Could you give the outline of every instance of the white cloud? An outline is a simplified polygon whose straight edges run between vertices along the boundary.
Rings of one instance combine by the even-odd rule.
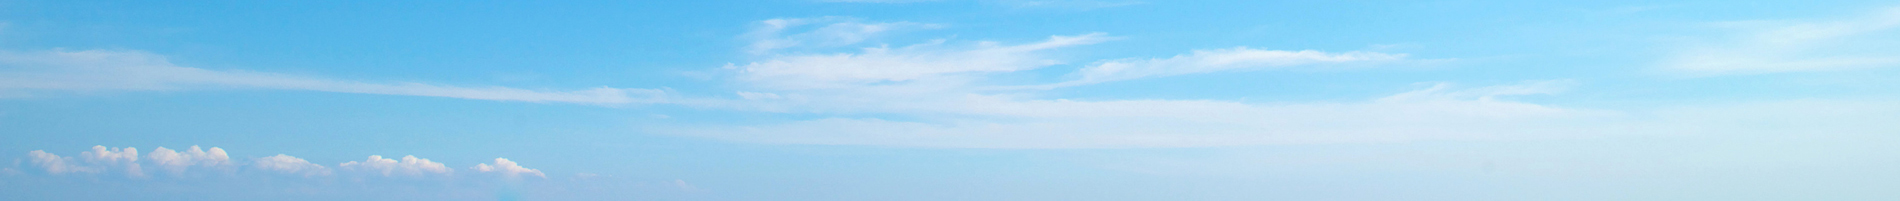
[[[31,163],[52,174],[83,173],[94,173],[100,171],[96,168],[92,167],[81,166],[68,157],[63,157],[53,154],[44,152],[43,150],[36,150],[28,153],[29,158],[31,158]]]
[[[983,2],[1017,8],[1060,8],[1085,10],[1135,5],[1144,4],[1144,2],[1138,1],[1107,1],[1085,0],[988,0]]]
[[[1015,8],[1058,8],[1079,9],[1083,10],[1136,5],[1145,3],[1140,1],[1107,1],[1085,0],[978,0],[978,2],[991,5]],[[817,2],[838,3],[907,3],[930,2],[936,2],[942,0],[816,0]]]
[[[1036,56],[1035,52],[1056,48],[1097,43],[1111,39],[1100,33],[1073,36],[1053,36],[1043,42],[1009,46],[998,45],[993,42],[983,42],[972,48],[957,48],[945,47],[942,40],[898,48],[879,47],[863,49],[861,53],[811,54],[779,56],[763,61],[728,67],[740,70],[740,79],[763,87],[779,89],[815,89],[853,87],[877,83],[910,81],[973,73],[992,73],[1020,71],[1058,64],[1062,62]]]
[[[1387,141],[1391,140],[1465,138],[1496,133],[1437,132],[1426,134],[1380,134],[1368,129],[1391,129],[1397,127],[1373,125],[1383,123],[1436,123],[1461,124],[1498,122],[1591,115],[1595,113],[1492,99],[1515,94],[1464,95],[1491,88],[1450,91],[1441,87],[1364,103],[1256,104],[1209,100],[1125,100],[1079,101],[1039,98],[1034,90],[1140,78],[1311,65],[1402,60],[1406,55],[1371,52],[1328,53],[1314,50],[1292,51],[1239,48],[1198,51],[1165,59],[1125,59],[1104,61],[1075,72],[1078,80],[1028,87],[985,85],[992,78],[1065,63],[1043,55],[1052,49],[1099,43],[1115,39],[1100,33],[1071,36],[1052,36],[1045,41],[1015,45],[979,42],[974,46],[958,46],[939,40],[896,48],[880,46],[847,53],[778,54],[748,64],[725,66],[737,71],[732,80],[752,89],[738,92],[739,100],[702,100],[694,104],[753,111],[832,114],[889,115],[919,119],[905,122],[866,118],[826,118],[771,125],[724,125],[714,128],[664,128],[659,132],[768,143],[897,145],[908,146],[1025,148],[1092,147],[1203,146],[1328,141]],[[1358,127],[1319,128],[1326,124],[1366,124]],[[1304,137],[1293,133],[1312,131],[1337,132]],[[1379,114],[1390,111],[1412,112],[1417,117]]]
[[[350,93],[443,97],[481,100],[602,104],[654,103],[663,91],[644,89],[627,89],[603,87],[576,91],[544,91],[497,87],[461,87],[411,83],[383,84],[313,78],[258,72],[222,71],[176,66],[161,56],[141,52],[90,50],[73,52],[57,51],[25,53],[0,53],[0,95],[13,94],[27,94],[40,91],[113,91],[168,90],[221,87],[303,90]]]
[[[1844,70],[1900,66],[1900,51],[1890,47],[1900,46],[1900,38],[1892,37],[1900,33],[1900,7],[1883,9],[1868,15],[1847,19],[1824,21],[1758,21],[1724,23],[1720,25],[1740,30],[1734,37],[1684,45],[1663,60],[1661,66],[1668,71],[1696,76]]]
[[[942,27],[942,25],[908,22],[863,22],[857,19],[840,17],[823,17],[819,18],[785,18],[765,20],[760,22],[746,37],[754,41],[747,48],[748,52],[755,54],[767,54],[780,49],[803,46],[808,47],[835,47],[856,44],[888,32],[919,29],[932,29]]]
[[[537,177],[547,177],[540,170],[525,168],[517,164],[517,163],[504,158],[496,158],[492,166],[485,163],[480,164],[470,168],[479,172],[488,173],[496,173],[508,178],[517,178],[522,175],[531,175]]]
[[[306,161],[305,159],[280,154],[273,156],[265,157],[256,159],[252,164],[255,168],[284,174],[301,175],[308,177],[313,176],[323,176],[332,174],[330,169],[320,165]]]
[[[904,3],[925,2],[940,1],[938,0],[815,0],[818,2],[844,3]]]
[[[1407,55],[1372,52],[1358,52],[1330,53],[1312,50],[1293,51],[1253,49],[1245,47],[1237,47],[1232,49],[1196,50],[1189,54],[1162,59],[1125,59],[1102,62],[1082,69],[1074,73],[1079,79],[1051,85],[1055,87],[1081,85],[1122,80],[1189,74],[1261,69],[1308,65],[1360,62],[1390,61],[1403,59]]]
[[[850,144],[940,147],[1015,148],[1184,147],[1345,142],[1375,142],[1421,140],[1516,138],[1535,138],[1561,136],[1577,133],[1575,125],[1564,122],[1589,121],[1617,115],[1611,112],[1559,108],[1502,100],[1503,96],[1554,93],[1568,83],[1564,81],[1547,81],[1508,86],[1484,87],[1454,90],[1445,84],[1359,103],[1314,103],[1254,104],[1226,101],[1198,100],[1137,100],[1091,101],[1017,99],[1012,97],[971,95],[957,101],[923,103],[894,113],[925,117],[926,121],[892,121],[880,119],[827,118],[770,125],[709,128],[665,128],[660,132],[754,142],[808,144]]]
[[[165,148],[157,148],[146,156],[145,160],[140,160],[136,148],[115,148],[96,146],[90,151],[82,152],[78,157],[65,157],[39,150],[28,152],[27,162],[49,174],[58,175],[117,173],[123,169],[126,177],[143,177],[143,170],[139,169],[141,163],[158,171],[168,172],[178,175],[198,175],[197,171],[216,170],[237,170],[234,168],[248,168],[253,171],[309,177],[335,176],[333,169],[301,158],[280,154],[243,161],[233,161],[222,148],[201,149],[195,145],[183,152]],[[336,166],[338,170],[358,176],[407,177],[456,177],[455,171],[442,163],[413,156],[406,156],[396,159],[373,155],[362,161],[349,161]],[[482,163],[470,168],[477,173],[488,173],[510,178],[517,178],[522,176],[547,177],[541,170],[524,167],[514,161],[504,158],[496,158],[492,164]],[[207,175],[223,174],[232,176],[239,171],[214,171],[203,173]]]
[[[182,174],[189,168],[193,167],[214,168],[227,167],[232,164],[224,150],[217,147],[210,148],[209,151],[202,150],[197,146],[194,145],[182,153],[162,147],[156,148],[146,158],[158,168],[174,174]]]
[[[400,161],[396,160],[383,158],[379,155],[373,155],[364,161],[354,161],[343,163],[338,166],[341,170],[370,173],[376,173],[385,176],[409,176],[414,177],[434,175],[445,175],[450,174],[454,171],[441,163],[434,162],[427,159],[418,158],[411,155],[402,157]]]
[[[138,161],[138,153],[137,149],[132,147],[118,148],[110,148],[102,146],[93,146],[92,151],[82,152],[80,158],[90,164],[97,164],[109,167],[122,167],[127,176],[140,177],[144,176],[143,171]]]
[[[52,174],[95,173],[110,173],[116,171],[130,177],[141,177],[145,175],[138,161],[138,151],[133,147],[117,148],[111,148],[103,146],[94,146],[91,151],[82,152],[76,160],[70,157],[63,157],[40,150],[28,152],[33,164]]]

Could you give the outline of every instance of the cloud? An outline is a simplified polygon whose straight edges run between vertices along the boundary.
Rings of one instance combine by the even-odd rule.
[[[39,150],[28,152],[27,157],[32,165],[52,175],[88,175],[124,171],[124,176],[136,178],[143,177],[145,170],[139,169],[141,164],[154,168],[150,171],[167,172],[176,175],[212,175],[216,174],[242,176],[237,169],[245,167],[247,172],[263,172],[287,175],[295,175],[312,178],[335,175],[331,168],[297,157],[281,154],[242,161],[232,160],[222,148],[201,149],[197,146],[181,151],[164,148],[154,149],[142,162],[135,147],[115,148],[96,146],[90,151],[82,152],[77,158],[65,157]],[[354,176],[369,176],[415,178],[445,178],[459,176],[445,164],[413,156],[405,156],[399,159],[385,158],[379,155],[373,155],[362,161],[352,161],[341,163],[337,169]],[[522,176],[547,177],[541,170],[524,167],[514,161],[504,158],[496,158],[492,164],[480,163],[470,168],[475,172],[500,175],[506,178],[517,178]]]
[[[1230,49],[1196,50],[1191,53],[1163,59],[1126,59],[1107,61],[1083,68],[1074,73],[1079,79],[1051,85],[1051,87],[1073,86],[1105,82],[1153,77],[1228,71],[1253,70],[1269,68],[1325,64],[1337,64],[1359,62],[1393,61],[1405,58],[1406,54],[1393,54],[1373,52],[1358,52],[1330,53],[1312,50],[1293,51],[1252,49],[1244,46]]]
[[[265,157],[256,159],[252,166],[258,169],[285,174],[298,175],[302,175],[307,177],[332,175],[332,170],[323,166],[309,162],[304,159],[281,154],[273,156]]]
[[[100,173],[111,173],[115,170],[129,177],[141,177],[145,175],[138,161],[138,152],[136,148],[128,147],[122,148],[99,146],[94,146],[91,151],[82,152],[76,160],[70,157],[64,157],[38,150],[28,152],[33,164],[51,174]]]
[[[654,103],[663,91],[644,89],[627,89],[603,87],[576,91],[544,91],[497,87],[461,87],[411,83],[384,84],[312,78],[269,73],[237,71],[222,71],[176,66],[161,56],[140,52],[128,51],[89,50],[85,51],[54,51],[23,53],[10,52],[0,53],[0,95],[17,95],[48,91],[133,91],[174,90],[224,87],[319,91],[351,93],[440,97],[503,101],[580,103],[588,104]]]
[[[943,25],[908,22],[864,22],[858,19],[841,17],[823,17],[819,18],[783,18],[760,21],[756,27],[744,36],[754,41],[747,48],[747,52],[754,54],[767,54],[780,49],[796,47],[835,47],[856,44],[888,32],[908,30],[939,28]]]
[[[1052,36],[1043,42],[1006,46],[990,42],[984,42],[968,48],[945,47],[942,40],[898,48],[878,47],[864,49],[858,53],[814,54],[790,55],[775,57],[762,61],[726,67],[739,70],[739,79],[764,87],[779,89],[815,89],[849,87],[891,82],[898,82],[947,77],[961,74],[1009,72],[1032,69],[1062,63],[1057,61],[1036,56],[1035,52],[1057,48],[1098,43],[1112,39],[1100,33],[1071,36]]]
[[[1009,45],[985,41],[965,46],[942,39],[900,47],[878,46],[848,52],[777,54],[741,65],[733,64],[723,68],[736,71],[730,81],[749,88],[736,92],[737,99],[706,99],[694,103],[717,108],[784,113],[807,113],[837,115],[777,124],[696,126],[660,126],[656,132],[765,143],[893,145],[904,146],[1010,148],[1133,147],[1221,146],[1225,145],[1430,139],[1467,139],[1496,134],[1459,131],[1465,127],[1445,126],[1446,132],[1396,134],[1382,134],[1370,129],[1395,129],[1380,123],[1504,124],[1499,122],[1594,115],[1599,112],[1556,108],[1494,98],[1524,94],[1467,95],[1494,88],[1450,90],[1444,86],[1362,103],[1256,104],[1214,100],[1111,100],[1081,101],[1041,98],[1040,90],[1113,81],[1168,76],[1300,66],[1363,63],[1403,60],[1406,55],[1374,52],[1342,52],[1268,50],[1243,47],[1196,51],[1171,58],[1105,60],[1073,72],[1076,80],[1027,87],[991,85],[991,79],[1067,63],[1044,55],[1061,48],[1100,43],[1117,39],[1101,32],[1079,35],[1057,35],[1038,42]],[[883,118],[841,118],[845,115],[889,116],[907,121],[894,121]],[[1392,111],[1412,112],[1411,116],[1381,114]],[[1327,127],[1340,124],[1364,125],[1355,127]],[[1331,132],[1304,136],[1299,132]]]
[[[1144,2],[1138,1],[1106,1],[1084,0],[989,0],[983,2],[1015,8],[1060,8],[1086,10],[1144,4]]]
[[[31,163],[52,174],[85,173],[89,173],[98,172],[98,169],[91,167],[81,166],[77,164],[69,157],[63,157],[53,154],[47,153],[41,150],[30,151],[28,155],[31,159]]]
[[[137,177],[144,176],[143,170],[138,162],[138,153],[137,149],[132,147],[118,148],[110,148],[102,146],[93,146],[92,151],[82,152],[79,157],[88,164],[95,164],[110,167],[121,167],[124,171],[126,175]]]
[[[181,153],[173,150],[162,147],[156,148],[146,158],[158,168],[177,175],[182,174],[189,168],[193,167],[212,168],[228,167],[232,165],[231,161],[223,149],[216,147],[211,148],[207,151],[202,150],[197,146],[191,146],[190,149]]]
[[[26,152],[27,157],[10,167],[0,169],[0,196],[30,200],[134,200],[138,199],[253,200],[309,199],[314,200],[477,200],[494,199],[569,200],[605,197],[640,197],[654,193],[701,192],[679,180],[656,180],[630,179],[601,175],[576,175],[571,177],[525,181],[519,177],[548,178],[540,170],[523,167],[511,160],[497,157],[492,164],[484,163],[474,165],[475,171],[453,172],[441,163],[411,156],[396,160],[372,156],[368,160],[345,163],[338,167],[339,172],[304,159],[283,154],[254,158],[230,158],[214,153],[224,149],[155,150],[138,159],[136,149],[96,146],[93,150],[71,157],[64,157],[41,150]],[[119,173],[132,163],[154,168],[145,171],[165,173],[167,164],[186,164],[185,177],[149,177]],[[177,156],[152,156],[165,154],[168,150]]]
[[[1084,0],[978,0],[977,2],[989,5],[1013,8],[1058,8],[1079,9],[1083,10],[1125,6],[1142,4],[1145,2],[1137,1],[1106,1]],[[943,0],[816,0],[816,2],[837,3],[882,3],[889,4],[908,3],[931,2],[938,2]]]
[[[441,163],[434,162],[427,159],[418,158],[412,155],[402,157],[400,161],[396,160],[383,158],[379,155],[373,155],[364,161],[354,161],[343,163],[338,166],[342,170],[365,173],[374,173],[386,176],[398,176],[419,177],[435,175],[445,175],[453,173],[453,170]]]
[[[825,118],[767,125],[661,128],[656,132],[763,143],[881,145],[933,147],[990,148],[1104,148],[1127,147],[1181,147],[1428,140],[1562,137],[1580,132],[1573,122],[1588,121],[1617,116],[1614,112],[1561,108],[1503,100],[1509,96],[1555,93],[1570,84],[1566,81],[1541,81],[1515,85],[1454,89],[1448,84],[1437,84],[1432,87],[1356,103],[1297,103],[1261,104],[1208,100],[1127,100],[1093,101],[1019,99],[1007,96],[972,95],[958,101],[920,103],[906,111],[886,112],[923,118],[927,121],[895,121],[872,118]]]
[[[1892,7],[1854,18],[1823,21],[1764,21],[1730,22],[1718,24],[1724,27],[1733,28],[1739,32],[1728,38],[1709,40],[1683,45],[1661,61],[1662,68],[1667,71],[1694,76],[1704,76],[1846,70],[1900,66],[1900,51],[1890,47],[1900,46],[1900,38],[1893,37],[1900,32],[1900,7]]]
[[[904,3],[925,2],[940,1],[938,0],[816,0],[817,2],[840,3]]]
[[[525,168],[517,164],[517,163],[504,158],[496,158],[492,166],[485,163],[480,164],[470,169],[485,173],[496,173],[508,178],[517,178],[522,175],[532,175],[536,177],[547,177],[540,170]]]

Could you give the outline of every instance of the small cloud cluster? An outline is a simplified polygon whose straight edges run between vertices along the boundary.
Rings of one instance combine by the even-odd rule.
[[[164,172],[173,175],[185,175],[190,172],[216,171],[227,172],[243,167],[244,170],[277,174],[309,177],[330,176],[339,171],[359,176],[370,176],[416,178],[454,175],[454,171],[445,164],[413,156],[405,156],[399,159],[385,158],[379,155],[369,156],[366,160],[345,162],[338,165],[336,170],[292,156],[281,154],[253,159],[246,165],[232,160],[222,148],[213,147],[207,150],[194,146],[182,151],[159,147],[143,158],[139,157],[138,149],[131,147],[118,148],[101,146],[94,146],[91,151],[82,152],[77,158],[60,156],[40,150],[27,153],[33,166],[51,175],[100,174],[122,174],[128,177],[139,178],[147,177],[147,171],[141,167],[156,167],[154,171]],[[482,163],[470,168],[483,173],[495,173],[511,178],[518,178],[525,175],[545,178],[545,174],[538,170],[524,167],[513,161],[498,157],[493,165]]]
[[[368,157],[365,161],[356,161],[346,162],[339,165],[340,169],[363,172],[376,173],[385,176],[406,176],[415,177],[433,175],[444,175],[453,173],[453,170],[441,163],[434,162],[427,159],[418,158],[412,155],[402,157],[400,161],[397,160],[384,158],[379,155],[373,155]]]
[[[326,176],[333,173],[330,169],[320,165],[309,162],[307,160],[282,154],[279,154],[274,156],[264,157],[256,159],[253,163],[253,167],[263,170],[285,174],[309,176]]]
[[[508,178],[517,178],[523,175],[532,175],[538,177],[545,177],[545,175],[539,170],[522,167],[515,162],[509,160],[504,158],[495,158],[495,165],[490,165],[483,163],[471,168],[479,172],[490,173],[497,173]]]
[[[189,168],[213,168],[228,167],[232,165],[229,157],[223,149],[215,147],[209,149],[209,151],[201,150],[199,146],[189,146],[189,149],[182,152],[176,151],[162,147],[157,148],[151,153],[147,157],[156,167],[172,174],[182,174]],[[127,150],[132,150],[128,146]]]
[[[28,155],[34,165],[38,166],[52,174],[118,173],[133,177],[142,177],[146,175],[140,165],[138,149],[129,147],[123,148],[111,148],[103,146],[94,146],[91,151],[82,152],[77,160],[71,157],[64,157],[38,150],[29,152]]]

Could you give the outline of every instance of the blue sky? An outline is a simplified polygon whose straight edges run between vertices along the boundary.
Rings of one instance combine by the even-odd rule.
[[[13,200],[1429,200],[1891,200],[1900,165],[1900,80],[1900,4],[1878,1],[1590,1],[1556,2],[1476,1],[1118,1],[1061,0],[787,1],[565,2],[325,2],[0,1],[0,163],[0,199]]]

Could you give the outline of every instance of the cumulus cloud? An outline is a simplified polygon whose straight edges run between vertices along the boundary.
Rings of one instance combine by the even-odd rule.
[[[224,87],[322,91],[331,92],[438,97],[504,101],[581,103],[588,104],[654,103],[663,92],[658,90],[613,88],[605,87],[573,91],[549,91],[496,87],[462,87],[412,83],[385,84],[315,78],[258,72],[210,70],[178,66],[171,63],[163,56],[133,51],[88,50],[84,51],[6,52],[0,54],[0,95],[11,94],[15,96],[47,91],[126,91],[171,90]]]
[[[1125,59],[1102,62],[1079,70],[1074,73],[1079,79],[1051,85],[1056,87],[1081,85],[1113,81],[1176,75],[1246,70],[1321,64],[1337,64],[1355,62],[1391,61],[1403,59],[1407,55],[1372,52],[1358,52],[1330,53],[1313,50],[1292,51],[1255,49],[1244,47],[1238,47],[1229,49],[1196,50],[1189,54],[1175,56],[1171,58],[1141,59]]]
[[[34,165],[52,174],[97,173],[120,173],[132,177],[141,177],[145,175],[138,161],[138,152],[136,148],[128,147],[122,148],[99,146],[95,146],[89,151],[82,152],[77,159],[69,157],[64,157],[38,150],[29,152],[29,157]]]
[[[355,172],[379,174],[385,176],[405,176],[416,177],[436,175],[445,175],[453,173],[453,170],[441,163],[434,162],[427,159],[418,158],[412,155],[402,157],[400,161],[397,160],[384,158],[379,155],[373,155],[364,161],[353,161],[340,164],[338,167],[343,170]]]
[[[531,175],[537,177],[547,177],[540,170],[532,169],[523,167],[514,162],[504,158],[496,158],[494,162],[496,165],[489,165],[485,163],[480,164],[470,168],[479,172],[488,173],[496,173],[508,178],[517,178],[523,175]]]
[[[274,156],[264,157],[256,159],[252,165],[258,169],[285,174],[309,176],[318,176],[331,175],[332,173],[330,169],[321,165],[309,162],[304,159],[282,154],[279,154]]]
[[[92,151],[82,152],[80,156],[87,163],[100,165],[110,167],[121,167],[126,175],[137,177],[145,175],[138,161],[138,153],[137,149],[132,147],[118,148],[111,148],[103,146],[93,146]]]
[[[197,146],[181,151],[160,147],[148,154],[141,161],[135,148],[115,148],[96,146],[90,151],[83,152],[76,157],[65,157],[39,150],[27,152],[27,160],[32,166],[52,175],[78,175],[117,174],[124,170],[124,177],[143,177],[143,171],[167,172],[177,175],[240,175],[238,170],[307,177],[323,177],[336,175],[339,170],[354,176],[417,178],[446,178],[458,176],[452,169],[442,163],[413,156],[406,156],[396,159],[373,155],[362,161],[343,162],[334,169],[300,158],[283,154],[256,158],[246,161],[234,160],[221,148],[202,149]],[[527,176],[547,178],[541,170],[524,167],[514,161],[504,158],[497,158],[491,163],[480,163],[469,168],[476,173],[499,175],[505,178],[516,178]],[[151,170],[139,170],[141,163],[147,167],[158,167]]]
[[[77,164],[69,157],[63,157],[40,150],[35,150],[28,153],[32,164],[52,174],[83,173],[89,173],[98,172],[98,169],[91,167],[81,166]]]
[[[212,168],[227,167],[231,165],[231,161],[223,149],[217,147],[213,147],[206,151],[194,145],[184,152],[180,152],[162,147],[155,148],[146,158],[158,168],[174,174],[182,174],[189,168],[195,167]]]
[[[1735,34],[1726,38],[1709,39],[1685,44],[1662,60],[1660,65],[1667,71],[1697,76],[1845,70],[1900,66],[1900,51],[1890,47],[1900,46],[1900,38],[1893,37],[1900,33],[1900,7],[1891,7],[1857,17],[1833,20],[1748,21],[1719,23],[1718,26],[1736,30]]]

